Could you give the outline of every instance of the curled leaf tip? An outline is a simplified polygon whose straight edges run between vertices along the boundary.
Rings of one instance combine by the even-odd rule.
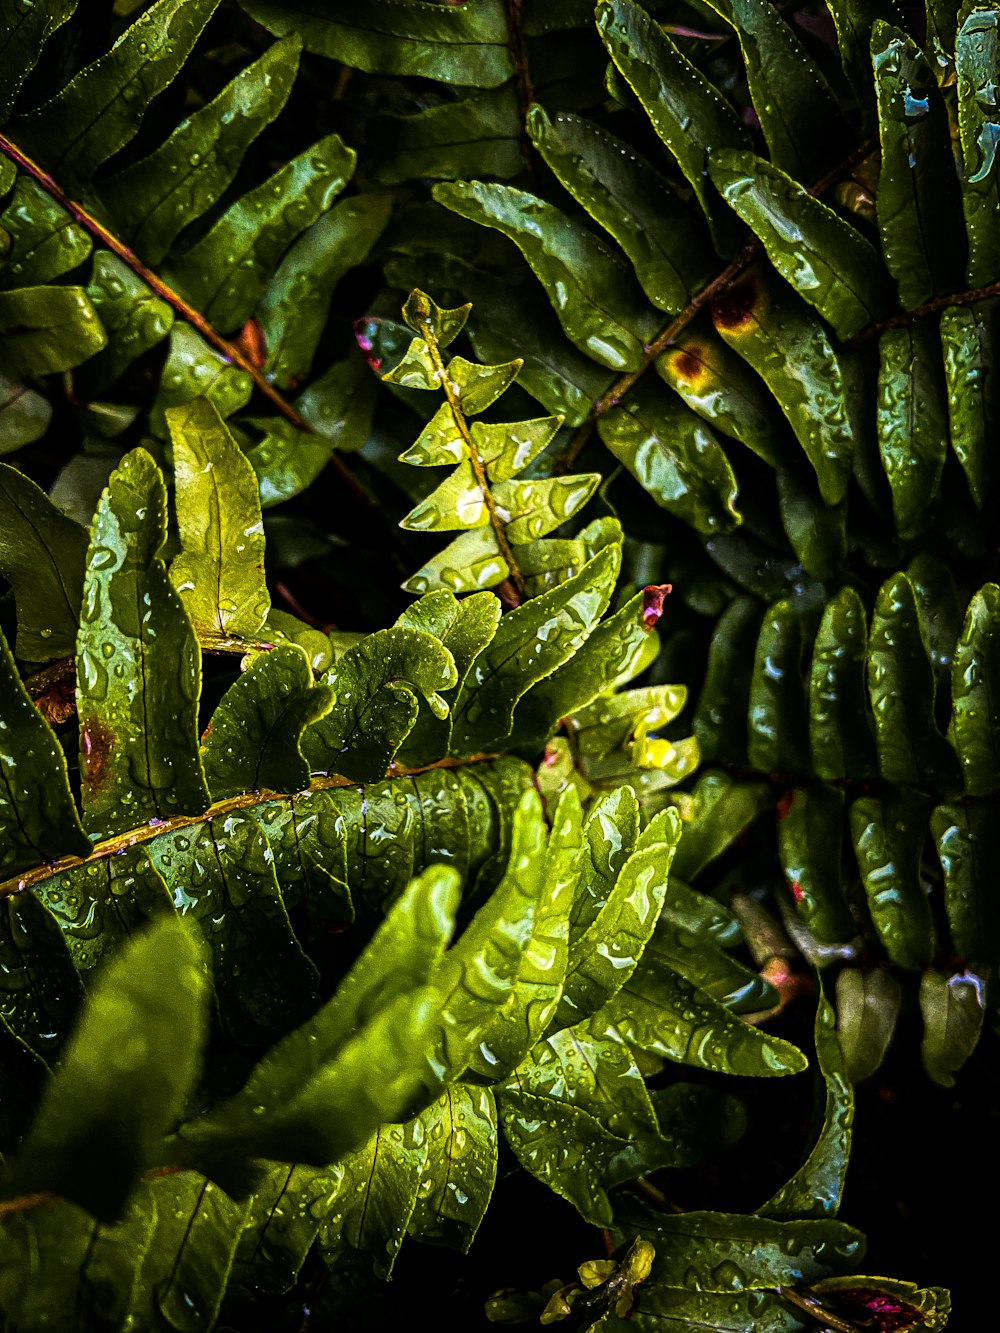
[[[649,585],[643,589],[643,606],[642,615],[644,628],[649,632],[653,629],[661,617],[665,599],[672,591],[672,585],[668,584],[661,585]]]

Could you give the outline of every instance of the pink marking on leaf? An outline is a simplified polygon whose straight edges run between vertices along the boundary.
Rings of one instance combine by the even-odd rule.
[[[642,612],[643,626],[647,632],[652,630],[662,616],[665,598],[672,590],[672,584],[650,585],[643,589],[643,608]]]

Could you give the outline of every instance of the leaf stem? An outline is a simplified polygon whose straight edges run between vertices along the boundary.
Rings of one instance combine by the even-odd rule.
[[[833,1314],[813,1297],[802,1295],[793,1288],[785,1286],[777,1287],[777,1294],[784,1300],[797,1307],[821,1325],[835,1333],[861,1333],[856,1325]]]
[[[55,179],[6,136],[0,133],[0,152],[29,175],[85,229],[111,251],[227,359],[250,377],[255,387],[268,399],[281,415],[297,429],[307,434],[318,434],[236,343],[225,338],[202,313],[191,305],[139,259],[136,253],[77,201],[68,196]],[[357,495],[373,506],[373,502],[335,453],[331,453],[330,463]]]
[[[442,385],[455,424],[468,450],[469,457],[476,481],[481,490],[491,525],[502,556],[509,568],[509,577],[521,601],[526,597],[526,585],[507,537],[505,524],[498,511],[493,497],[483,461],[475,445],[458,396],[451,382],[429,317],[418,315],[418,321],[437,374]]]
[[[97,843],[86,857],[66,856],[39,866],[0,883],[0,899],[14,893],[21,892],[65,871],[81,865],[99,862],[128,848],[154,839],[162,834],[193,826],[236,810],[250,808],[276,800],[290,799],[292,794],[266,789],[260,789],[242,793],[215,803],[199,814],[177,816],[129,830]],[[482,752],[463,758],[447,758],[412,768],[396,764],[390,765],[386,779],[407,777],[438,769],[455,768],[496,759],[498,754]],[[310,793],[325,790],[363,787],[356,781],[335,773],[314,777],[306,790]]]
[[[534,88],[528,67],[523,35],[523,0],[506,0],[509,44],[515,67],[520,128],[520,148],[526,171],[533,179],[536,174],[536,164],[531,142],[525,130],[527,112],[534,99]]]

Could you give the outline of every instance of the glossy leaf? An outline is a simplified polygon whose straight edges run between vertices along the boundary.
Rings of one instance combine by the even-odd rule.
[[[81,607],[87,537],[80,525],[60,511],[31,479],[9,465],[0,464],[0,571],[13,588],[18,610],[17,652],[23,658],[37,662],[73,653]]]
[[[16,121],[16,136],[29,147],[44,148],[46,167],[60,178],[73,182],[87,181],[94,171],[134,137],[149,102],[173,80],[218,4],[218,0],[158,0],[119,39],[111,50],[85,69],[49,101]]]
[[[0,358],[7,373],[38,375],[68,370],[82,363],[106,345],[107,335],[85,290],[79,287],[33,286],[0,293]]]
[[[200,953],[189,931],[169,919],[136,938],[99,976],[29,1134],[12,1167],[11,1191],[20,1192],[54,1191],[110,1222],[124,1211],[125,1202],[141,1172],[155,1161],[159,1139],[181,1114],[198,1071],[207,1018],[206,980]]]
[[[938,348],[930,329],[919,326],[891,330],[883,334],[880,343],[878,426],[879,448],[891,490],[895,522],[902,536],[910,536],[920,529],[938,490],[947,448],[947,419]]]
[[[504,83],[512,72],[504,11],[495,0],[455,12],[444,6],[429,12],[420,7],[401,7],[392,0],[372,0],[364,16],[332,15],[321,0],[301,0],[294,12],[273,0],[241,0],[242,7],[255,19],[277,35],[293,30],[301,33],[306,49],[373,73],[417,75],[475,87],[494,87]]]
[[[784,413],[816,475],[824,503],[837,504],[846,493],[853,452],[852,426],[841,364],[821,324],[796,295],[780,290],[776,283],[756,273],[732,287],[712,305],[712,316],[716,330],[762,377]]]
[[[874,927],[880,941],[891,959],[901,967],[916,970],[926,967],[934,953],[936,940],[930,905],[921,879],[920,860],[928,813],[926,800],[910,793],[894,793],[883,798],[863,797],[853,803],[849,813],[851,836]]]
[[[10,202],[0,215],[0,226],[7,235],[4,255],[0,265],[0,289],[39,285],[49,282],[83,263],[91,253],[92,243],[89,234],[29,176],[21,175],[17,180]]]
[[[875,775],[876,755],[866,698],[866,672],[867,628],[863,605],[856,591],[847,586],[826,605],[814,644],[809,681],[809,723],[812,763],[818,776],[829,781],[844,779],[864,780]]]
[[[98,392],[113,383],[135,360],[168,336],[174,321],[174,310],[159,297],[126,265],[109,251],[98,251],[94,259],[93,272],[87,291],[97,315],[108,335],[108,345],[88,363],[85,373],[93,392]]]
[[[972,1053],[978,1041],[985,1014],[984,979],[966,970],[947,975],[929,968],[920,979],[920,1005],[924,1023],[924,1031],[921,1053],[925,1068],[934,1082],[945,1087],[954,1087],[956,1073]]]
[[[737,487],[735,476],[723,450],[713,433],[696,415],[654,383],[643,381],[619,406],[611,408],[598,419],[598,431],[607,447],[661,507],[692,525],[698,532],[711,533],[731,530],[742,520],[736,507]]]
[[[292,35],[275,44],[234,79],[212,101],[181,122],[160,147],[139,162],[131,164],[98,186],[98,194],[115,223],[118,232],[150,265],[160,262],[187,222],[214,204],[230,183],[249,145],[280,111],[289,94],[298,65],[299,39]]]
[[[597,13],[598,29],[613,61],[647,112],[657,133],[674,157],[710,220],[717,218],[722,211],[710,192],[705,177],[708,153],[712,148],[749,148],[748,133],[731,107],[643,9],[631,0],[601,0]],[[716,233],[724,241],[729,237],[725,227]]]
[[[215,408],[207,400],[199,399],[186,408],[171,408],[166,415],[173,445],[176,486],[175,502],[182,549],[172,562],[170,576],[199,635],[224,640],[254,639],[264,623],[271,603],[264,580],[263,558],[264,540],[255,477]]]
[[[986,504],[991,470],[989,443],[995,429],[996,413],[992,397],[986,390],[984,381],[994,341],[996,307],[991,303],[978,303],[968,307],[950,307],[942,313],[940,328],[943,351],[951,448],[964,471],[975,503],[980,509]]]
[[[803,1165],[787,1183],[758,1210],[758,1214],[774,1217],[810,1217],[835,1216],[839,1209],[843,1193],[850,1154],[854,1120],[854,1097],[845,1059],[835,1028],[835,1011],[826,996],[821,993],[815,1020],[815,1039],[818,1068],[825,1085],[825,1100],[822,1125],[817,1140]]]
[[[1000,135],[1000,125],[995,114],[995,88],[1000,76],[1000,52],[997,10],[982,6],[964,15],[955,45],[955,58],[958,87],[958,121],[963,161],[962,200],[969,243],[969,255],[966,275],[969,287],[976,288],[993,281],[999,275],[995,255],[1000,236],[996,216],[1000,198],[998,191],[996,151]]]
[[[699,988],[668,969],[651,969],[640,968],[614,998],[589,1021],[590,1030],[598,1036],[610,1030],[632,1047],[672,1061],[731,1074],[756,1077],[771,1077],[801,1072],[808,1065],[805,1057],[792,1045],[736,1018]]]
[[[575,199],[619,243],[632,264],[644,292],[656,307],[671,313],[677,313],[710,273],[710,257],[693,219],[666,181],[624,142],[578,116],[559,114],[550,119],[537,104],[528,111],[528,130],[543,159]]]
[[[171,265],[170,274],[177,286],[222,332],[240,328],[252,314],[275,265],[291,242],[326,211],[354,171],[355,154],[333,133],[284,165],[268,180],[233,203],[209,232]]]
[[[604,242],[547,202],[509,186],[474,181],[437,185],[433,192],[437,202],[471,220],[500,231],[516,244],[545,290],[569,340],[601,364],[618,371],[637,369],[641,361],[643,343],[656,332],[656,317],[626,267]]]
[[[720,151],[711,157],[710,176],[725,200],[760,238],[771,262],[784,279],[830,323],[839,337],[846,340],[885,314],[891,303],[891,289],[877,251],[865,237],[774,165],[750,154]]]
[[[1000,744],[997,733],[997,701],[1000,697],[1000,588],[989,582],[973,598],[967,610],[961,636],[955,651],[951,674],[952,717],[949,735],[959,760],[966,792],[972,796],[992,795],[1000,786]]]
[[[972,960],[975,968],[988,964],[1000,956],[1000,911],[994,897],[978,890],[986,869],[1000,850],[1000,827],[994,802],[940,805],[931,814],[931,828],[944,878],[944,901],[951,939],[958,956]]]
[[[42,7],[31,6],[27,11],[8,5],[0,17],[0,67],[4,71],[0,88],[0,119],[6,121],[21,85],[36,63],[49,36],[66,22],[76,10],[78,0],[57,0]]]
[[[954,291],[959,284],[964,266],[963,230],[956,191],[946,186],[955,176],[945,108],[927,59],[904,33],[886,22],[876,22],[872,31],[872,53],[878,102],[882,166],[877,197],[878,223],[887,264],[898,285],[901,303],[912,310],[934,295]]]
[[[193,630],[159,557],[165,535],[166,499],[162,477],[147,452],[136,449],[123,460],[102,497],[93,523],[84,588],[84,611],[78,641],[78,712],[80,720],[83,823],[91,835],[115,834],[149,818],[161,819],[175,813],[196,814],[206,809],[209,800],[197,747],[197,704],[200,687],[200,656]]]
[[[456,1246],[467,1252],[476,1236],[491,1197],[497,1173],[497,1110],[492,1091],[458,1082],[420,1116],[426,1136],[426,1156],[413,1210],[407,1225],[407,1234],[419,1242]]]
[[[8,1030],[25,1043],[44,1060],[51,1060],[63,1045],[84,995],[82,980],[73,965],[70,952],[57,923],[33,893],[7,893],[0,905],[0,957],[2,964],[0,991],[0,1014]]]
[[[783,873],[798,912],[819,943],[827,945],[844,944],[855,935],[855,927],[847,905],[842,881],[841,848],[843,833],[844,793],[833,787],[818,785],[812,788],[795,788],[787,792],[782,799],[779,816],[778,847]]]

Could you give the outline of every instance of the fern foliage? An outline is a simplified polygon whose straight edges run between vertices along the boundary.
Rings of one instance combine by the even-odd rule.
[[[774,6],[763,1],[371,0],[363,6],[204,0],[0,0],[0,1057],[1,1309],[10,1329],[224,1328],[269,1293],[280,1324],[308,1305],[347,1325],[381,1317],[369,1278],[406,1269],[405,1239],[469,1250],[505,1175],[527,1172],[605,1236],[571,1281],[490,1298],[488,1319],[609,1327],[943,1329],[946,1292],[857,1273],[864,1239],[838,1218],[851,1142],[854,1090],[915,1027],[929,1078],[949,1088],[995,1022],[999,929],[992,884],[999,793],[994,332],[997,292],[997,10],[989,4]],[[813,1064],[822,1107],[803,1165],[750,1213],[671,1210],[677,1170],[727,1151],[746,1120],[727,1076],[768,1080],[802,1071],[807,1057],[765,1024],[788,1007],[787,961],[818,993]]]

